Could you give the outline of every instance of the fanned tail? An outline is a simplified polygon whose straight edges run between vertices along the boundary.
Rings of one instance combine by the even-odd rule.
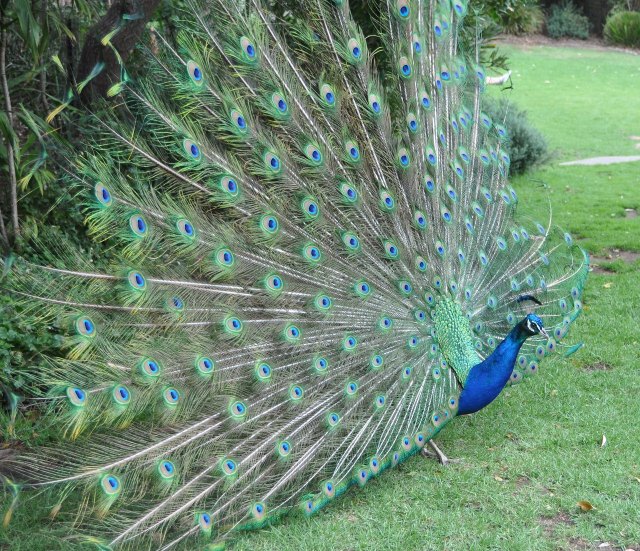
[[[80,532],[106,548],[170,548],[189,538],[223,542],[235,529],[265,525],[295,507],[311,514],[355,484],[361,484],[416,452],[454,416],[464,373],[445,361],[435,330],[436,305],[451,300],[469,321],[475,352],[485,358],[519,319],[530,294],[542,304],[536,309],[554,329],[554,339],[525,348],[514,378],[537,369],[538,359],[554,350],[578,312],[588,260],[561,230],[515,219],[517,196],[507,181],[506,129],[481,112],[484,70],[469,64],[457,49],[459,26],[467,8],[462,1],[389,2],[380,21],[390,73],[379,76],[365,40],[344,2],[301,1],[299,25],[285,30],[260,1],[235,2],[189,2],[176,47],[157,35],[157,51],[147,53],[144,78],[119,84],[121,104],[108,119],[96,119],[97,138],[75,151],[73,184],[81,191],[92,236],[117,251],[118,264],[100,273],[80,252],[59,248],[60,264],[44,267],[19,262],[10,283],[41,323],[56,319],[65,332],[66,358],[49,358],[47,370],[29,373],[32,388],[44,389],[49,418],[65,440],[22,457],[16,468],[35,487],[59,486],[55,510]],[[81,495],[79,507],[65,505],[70,495]]]

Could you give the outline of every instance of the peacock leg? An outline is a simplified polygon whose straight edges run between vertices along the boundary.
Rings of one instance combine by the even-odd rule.
[[[429,440],[428,445],[431,449],[430,452],[426,447],[422,449],[422,454],[426,457],[436,457],[441,465],[446,466],[450,463],[456,463],[461,460],[455,459],[449,459],[439,448],[433,440]]]

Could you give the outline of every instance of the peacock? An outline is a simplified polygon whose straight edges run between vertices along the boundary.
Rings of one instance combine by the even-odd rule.
[[[505,386],[537,373],[541,359],[557,351],[569,355],[580,346],[562,342],[579,313],[589,263],[587,254],[549,218],[544,225],[523,213],[509,179],[508,129],[482,111],[486,75],[475,53],[460,49],[466,0],[386,0],[376,20],[380,49],[371,51],[345,0],[299,0],[285,19],[264,0],[186,0],[175,40],[152,28],[135,77],[123,66],[121,79],[109,89],[109,113],[93,117],[95,132],[70,148],[62,170],[76,209],[83,209],[90,234],[115,260],[98,270],[87,252],[61,240],[44,241],[52,262],[48,266],[16,259],[3,287],[22,301],[25,316],[62,328],[64,354],[26,372],[53,438],[5,463],[4,484],[50,500],[51,515],[69,526],[70,537],[101,549],[221,549],[238,531],[268,525],[294,509],[311,516],[353,486],[360,486],[419,452],[457,415],[474,413],[491,403]]]

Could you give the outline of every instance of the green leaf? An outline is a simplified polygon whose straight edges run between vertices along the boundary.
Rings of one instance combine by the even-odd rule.
[[[32,9],[31,0],[14,0],[13,4],[17,15],[19,25],[19,29],[18,33],[28,47],[30,52],[35,60],[39,57],[38,52],[38,48],[42,35],[42,31],[33,14]]]

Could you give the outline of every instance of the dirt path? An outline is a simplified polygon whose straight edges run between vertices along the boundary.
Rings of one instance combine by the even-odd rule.
[[[553,39],[544,35],[537,34],[533,35],[520,36],[508,35],[501,35],[495,40],[501,44],[512,45],[526,48],[529,47],[543,46],[577,48],[588,49],[596,51],[608,52],[615,51],[636,55],[640,55],[640,50],[608,45],[602,38],[596,37],[591,37],[587,40],[573,39],[566,38],[560,39]]]
[[[598,165],[607,165],[624,163],[640,161],[640,156],[600,156],[602,157],[597,157],[578,160],[560,163],[560,166],[589,165],[593,166]]]

